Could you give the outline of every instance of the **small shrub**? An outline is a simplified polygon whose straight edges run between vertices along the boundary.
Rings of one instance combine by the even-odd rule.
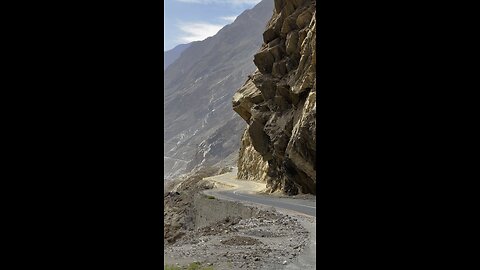
[[[207,198],[210,199],[215,199],[215,197],[210,195],[208,195]]]
[[[200,270],[201,268],[199,263],[195,262],[193,263],[192,263],[188,266],[187,270]]]
[[[165,265],[164,270],[180,270],[182,269],[173,265]]]

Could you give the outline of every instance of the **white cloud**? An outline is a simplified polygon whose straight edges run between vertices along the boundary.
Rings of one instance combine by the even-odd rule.
[[[238,16],[222,16],[224,17],[220,17],[220,19],[224,20],[230,23],[234,21],[237,17]]]
[[[175,1],[187,3],[206,4],[210,4],[214,3],[219,4],[232,4],[236,5],[245,4],[256,4],[260,2],[262,0],[177,0]]]
[[[224,25],[220,25],[202,22],[183,22],[178,25],[179,29],[183,32],[178,38],[180,42],[190,42],[203,40],[210,36],[214,36]]]

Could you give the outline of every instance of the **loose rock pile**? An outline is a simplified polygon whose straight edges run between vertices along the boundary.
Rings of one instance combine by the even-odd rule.
[[[165,252],[183,258],[189,258],[193,261],[198,261],[205,265],[211,264],[217,269],[281,269],[285,265],[293,261],[303,251],[308,237],[308,233],[295,218],[282,215],[274,211],[260,211],[257,216],[247,219],[242,219],[238,217],[227,217],[223,220],[205,227],[190,231],[177,241],[166,246]]]

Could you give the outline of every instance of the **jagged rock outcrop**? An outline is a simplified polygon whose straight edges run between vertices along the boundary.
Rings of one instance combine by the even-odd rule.
[[[251,143],[250,137],[246,129],[242,137],[242,143],[239,155],[237,178],[242,179],[258,181],[265,182],[268,176],[268,162],[263,161],[262,156],[256,151]]]
[[[263,34],[264,42],[259,52],[253,56],[257,69],[233,97],[233,108],[248,124],[243,136],[238,163],[238,178],[265,181],[271,192],[281,190],[287,194],[308,193],[316,194],[316,17],[316,1],[308,0],[275,0],[274,13]]]

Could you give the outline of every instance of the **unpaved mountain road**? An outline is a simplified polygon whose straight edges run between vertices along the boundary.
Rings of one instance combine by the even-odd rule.
[[[204,193],[221,199],[240,202],[247,205],[253,205],[262,208],[275,208],[278,212],[292,216],[295,216],[302,225],[309,233],[309,240],[305,250],[297,259],[296,263],[286,265],[285,269],[315,269],[316,263],[316,199],[298,199],[286,198],[273,195],[261,195],[260,192],[266,189],[266,184],[257,182],[241,180],[236,179],[236,168],[233,172],[206,178],[205,179],[216,183],[216,188],[204,191]]]

